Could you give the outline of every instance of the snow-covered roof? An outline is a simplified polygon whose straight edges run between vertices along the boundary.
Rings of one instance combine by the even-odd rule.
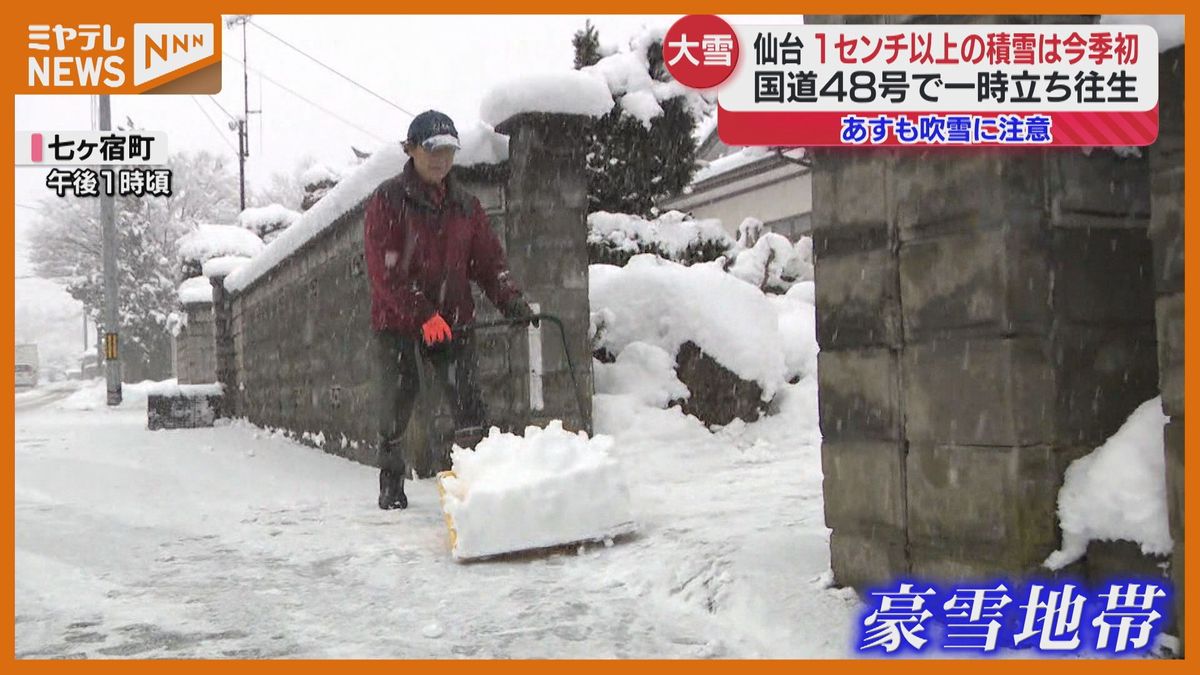
[[[499,83],[486,94],[481,104],[480,115],[482,120],[494,127],[518,114],[532,112],[576,114],[599,117],[609,112],[614,104],[611,94],[602,80],[580,71],[572,70],[523,76]]]
[[[1102,15],[1098,22],[1102,24],[1131,25],[1149,25],[1154,28],[1158,35],[1160,52],[1176,47],[1184,43],[1184,21],[1182,15]]]
[[[242,227],[231,225],[199,224],[196,229],[178,239],[179,255],[182,259],[204,262],[211,258],[226,255],[240,255],[248,257],[253,256],[263,249],[263,242],[257,234]]]
[[[227,276],[235,270],[248,263],[250,258],[243,256],[222,256],[210,259],[204,262],[202,266],[202,273],[205,278],[222,277]]]
[[[277,203],[259,207],[251,207],[244,210],[238,216],[239,226],[257,232],[261,231],[268,226],[283,223],[289,225],[299,217],[300,213]]]
[[[763,146],[747,146],[710,162],[705,166],[696,171],[690,185],[695,185],[701,182],[774,155],[776,151],[772,148]],[[804,156],[803,149],[792,149],[784,152],[785,156],[798,159]]]
[[[194,304],[213,303],[213,289],[209,279],[204,276],[199,276],[190,278],[181,283],[178,289],[178,296],[181,303],[185,305]]]
[[[496,132],[489,126],[480,121],[466,126],[460,134],[461,149],[455,155],[454,164],[461,166],[470,166],[482,164],[498,164],[507,160],[509,151],[509,137]]]
[[[296,222],[263,248],[250,262],[234,271],[226,278],[225,288],[233,292],[243,290],[256,280],[330,226],[342,216],[360,204],[383,182],[401,172],[408,157],[399,144],[391,144],[376,152],[354,172],[344,178],[310,209],[302,214]]]

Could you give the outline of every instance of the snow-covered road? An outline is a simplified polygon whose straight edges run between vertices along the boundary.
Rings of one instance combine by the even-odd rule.
[[[616,453],[630,483],[640,534],[613,546],[473,564],[453,563],[432,480],[409,483],[410,509],[383,513],[374,506],[378,472],[240,422],[202,430],[147,431],[144,402],[131,401],[119,409],[72,410],[74,397],[18,409],[16,420],[16,644],[17,657],[365,657],[838,657],[852,652],[853,624],[860,605],[852,592],[825,588],[829,534],[823,523],[814,384],[807,380],[785,392],[782,414],[713,434],[677,411],[634,406],[626,397],[597,395],[597,429],[617,435]]]

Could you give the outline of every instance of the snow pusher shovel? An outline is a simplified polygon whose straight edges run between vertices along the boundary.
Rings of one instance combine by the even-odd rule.
[[[561,421],[554,420],[544,428],[528,426],[523,436],[506,433],[491,433],[473,449],[456,448],[452,454],[453,470],[437,473],[437,486],[454,559],[463,561],[592,541],[610,541],[635,530],[628,489],[618,464],[607,452],[613,440],[605,435],[590,439],[584,432],[573,433],[563,429]],[[557,326],[580,414],[585,417],[583,398],[570,355],[562,322],[553,315],[541,313],[525,318],[480,322],[464,327],[465,331],[543,321]]]

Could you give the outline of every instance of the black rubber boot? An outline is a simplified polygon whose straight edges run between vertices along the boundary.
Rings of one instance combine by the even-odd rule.
[[[388,510],[393,509],[405,509],[408,504],[407,498],[404,492],[404,476],[402,472],[385,469],[380,469],[380,488],[378,505],[380,509]]]

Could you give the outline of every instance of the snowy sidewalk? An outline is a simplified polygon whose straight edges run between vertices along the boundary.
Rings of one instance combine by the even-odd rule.
[[[853,626],[859,605],[851,592],[822,589],[820,578],[828,568],[828,532],[823,524],[813,384],[791,385],[783,414],[713,434],[677,411],[635,406],[622,396],[597,396],[597,431],[619,431],[615,450],[629,482],[641,532],[629,541],[553,556],[462,565],[451,561],[433,480],[409,483],[410,509],[384,513],[374,506],[378,472],[241,423],[201,430],[147,431],[144,402],[116,410],[72,410],[58,402],[18,413],[16,447],[16,648],[18,657],[365,657],[835,657],[852,652]]]

